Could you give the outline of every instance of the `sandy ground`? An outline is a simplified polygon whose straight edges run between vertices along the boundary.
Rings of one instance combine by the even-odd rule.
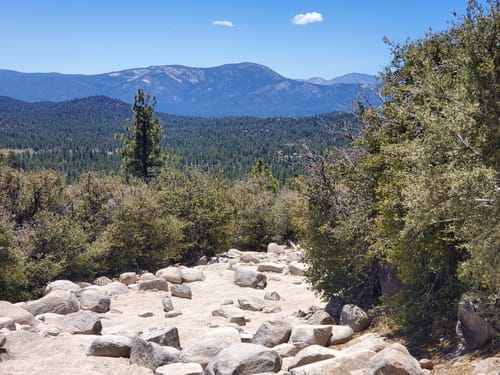
[[[308,287],[302,277],[267,272],[268,284],[265,290],[238,287],[233,281],[233,271],[229,270],[226,263],[198,267],[204,272],[205,281],[187,284],[192,288],[193,295],[192,299],[172,297],[174,308],[182,311],[182,315],[170,319],[165,318],[162,305],[162,298],[169,293],[153,291],[132,291],[128,294],[116,296],[112,298],[110,311],[101,315],[103,334],[112,334],[122,332],[144,332],[150,329],[174,325],[179,331],[181,347],[197,340],[215,325],[222,327],[230,325],[226,318],[212,317],[212,311],[218,309],[225,300],[232,299],[237,307],[237,299],[244,296],[252,296],[263,298],[266,291],[276,291],[283,299],[279,301],[264,300],[268,306],[279,305],[281,312],[270,314],[258,312],[245,311],[245,316],[251,320],[243,327],[245,332],[254,333],[262,322],[274,316],[290,317],[295,311],[302,310],[307,311],[310,306],[320,306],[324,305]],[[18,331],[9,334],[5,347],[9,356],[0,363],[0,375],[25,375],[67,375],[128,374],[134,375],[153,374],[149,369],[129,364],[127,358],[110,358],[86,356],[88,348],[95,336],[62,334],[56,337],[41,337],[32,332]],[[137,315],[144,311],[151,311],[154,315],[148,318],[142,318]]]

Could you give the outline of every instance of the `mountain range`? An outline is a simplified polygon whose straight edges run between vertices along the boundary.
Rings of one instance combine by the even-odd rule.
[[[157,98],[156,110],[177,115],[211,117],[234,116],[256,116],[260,117],[287,116],[299,117],[337,111],[352,111],[352,103],[360,98],[368,100],[371,104],[378,105],[380,101],[375,93],[380,85],[373,76],[355,73],[329,80],[314,78],[307,80],[289,79],[262,65],[251,63],[237,63],[208,68],[195,68],[177,65],[154,66],[145,68],[138,68],[93,75],[49,73],[24,73],[8,70],[0,70],[0,96],[6,96],[29,102],[50,101],[56,102],[98,95],[103,95],[130,103],[139,87]]]

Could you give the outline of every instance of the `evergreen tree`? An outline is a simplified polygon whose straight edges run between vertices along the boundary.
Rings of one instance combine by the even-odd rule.
[[[157,176],[161,168],[165,162],[165,153],[160,146],[160,142],[162,138],[162,129],[161,124],[158,118],[154,116],[154,109],[157,99],[153,97],[150,103],[151,97],[138,88],[132,108],[134,114],[133,121],[133,126],[125,126],[126,134],[116,134],[116,138],[122,141],[123,145],[117,152],[123,156],[122,167],[127,178],[131,176],[141,178],[144,182],[149,182],[153,177]]]
[[[305,189],[304,218],[299,222],[308,248],[306,258],[311,266],[307,274],[314,287],[326,296],[334,295],[343,297],[349,302],[367,301],[366,292],[377,298],[377,270],[381,267],[394,268],[406,288],[391,298],[384,296],[383,301],[393,308],[388,311],[399,327],[428,338],[429,330],[423,331],[421,327],[452,330],[451,324],[456,318],[456,304],[464,291],[480,292],[489,320],[497,329],[500,325],[498,306],[500,253],[499,156],[499,101],[498,0],[488,0],[485,6],[470,0],[466,17],[458,18],[448,30],[437,33],[429,32],[424,38],[402,45],[392,44],[393,59],[382,75],[386,100],[382,107],[363,111],[362,118],[366,123],[362,135],[351,148],[339,150],[315,163],[316,170]]]

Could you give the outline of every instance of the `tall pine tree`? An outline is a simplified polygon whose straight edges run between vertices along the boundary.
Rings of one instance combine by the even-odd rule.
[[[124,145],[116,151],[123,156],[122,167],[127,178],[132,177],[136,177],[148,182],[158,174],[165,161],[165,153],[160,146],[160,142],[162,138],[162,129],[161,124],[158,118],[154,116],[154,108],[156,104],[156,98],[144,93],[141,89],[138,89],[135,98],[132,110],[134,114],[133,119],[133,126],[125,126],[126,134],[115,134],[116,138],[122,141]]]

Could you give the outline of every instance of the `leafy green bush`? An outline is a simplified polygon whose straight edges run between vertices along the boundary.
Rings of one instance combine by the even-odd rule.
[[[212,256],[227,250],[233,241],[233,220],[234,210],[227,181],[220,175],[214,176],[205,173],[194,171],[181,172],[173,169],[166,169],[156,180],[153,187],[158,198],[159,212],[163,215],[171,215],[177,217],[182,223],[183,238],[182,243],[182,261],[192,265],[202,256]]]

